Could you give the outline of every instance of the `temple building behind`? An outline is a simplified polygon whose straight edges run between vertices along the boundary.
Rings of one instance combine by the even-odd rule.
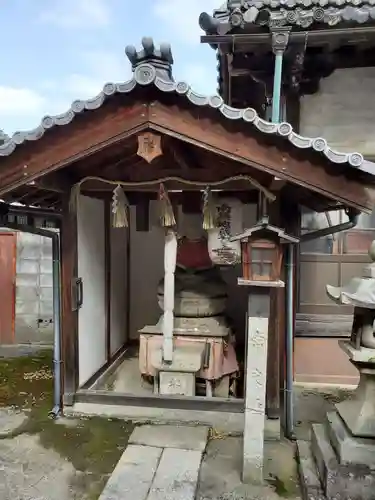
[[[275,49],[282,53],[282,86],[280,104],[280,120],[289,122],[303,136],[324,138],[336,150],[361,152],[369,161],[375,157],[374,123],[375,105],[372,94],[375,83],[374,29],[375,9],[371,2],[304,2],[297,0],[281,2],[229,0],[213,13],[201,13],[200,26],[206,32],[201,42],[208,43],[218,52],[218,90],[226,102],[234,106],[255,108],[262,118],[271,119]],[[325,294],[324,287],[327,282],[334,282],[339,286],[360,272],[364,263],[368,262],[367,251],[375,233],[375,211],[371,215],[361,214],[355,226],[348,230],[300,244],[299,266],[300,270],[296,305],[295,374],[296,382],[356,384],[356,372],[338,347],[337,338],[350,336],[352,311],[350,307],[334,305]],[[343,223],[348,220],[344,211],[326,211],[318,213],[305,208],[301,199],[301,233]],[[276,36],[279,31],[284,31],[286,37],[277,48]]]

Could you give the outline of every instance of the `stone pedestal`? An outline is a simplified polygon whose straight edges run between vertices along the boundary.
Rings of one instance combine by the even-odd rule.
[[[375,500],[375,350],[364,348],[356,349],[349,341],[344,341],[339,344],[360,372],[360,382],[353,397],[336,405],[337,412],[328,413],[324,424],[314,424],[312,430],[311,450],[303,443],[298,442],[300,474],[305,499],[320,498],[347,500]]]
[[[170,363],[165,363],[163,359],[163,352],[161,348],[154,350],[151,356],[151,362],[157,374],[154,378],[154,392],[158,394],[165,395],[195,396],[195,383],[196,375],[200,370],[203,362],[204,344],[176,348],[173,354],[173,361]]]
[[[362,347],[359,349],[354,348],[349,341],[342,341],[340,344],[341,348],[347,353],[351,361],[359,371],[360,375],[360,381],[355,393],[354,398],[337,404],[336,408],[341,417],[354,436],[366,438],[375,438],[375,350]]]

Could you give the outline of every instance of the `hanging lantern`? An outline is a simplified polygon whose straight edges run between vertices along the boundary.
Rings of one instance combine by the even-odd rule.
[[[216,265],[225,266],[237,264],[241,262],[241,246],[239,241],[231,241],[231,238],[235,235],[242,232],[243,228],[243,218],[242,203],[238,200],[234,198],[224,198],[215,200],[215,211],[216,209],[215,223],[216,227],[207,230],[208,238],[208,249],[211,260]]]

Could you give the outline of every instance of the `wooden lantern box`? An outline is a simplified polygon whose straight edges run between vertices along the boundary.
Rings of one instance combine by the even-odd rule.
[[[283,286],[283,282],[280,279],[283,254],[283,250],[282,245],[286,243],[299,243],[298,238],[286,234],[285,231],[268,223],[268,218],[265,217],[253,227],[246,230],[242,233],[232,238],[231,241],[240,241],[241,247],[242,277],[238,279],[238,284],[245,285],[270,286]]]

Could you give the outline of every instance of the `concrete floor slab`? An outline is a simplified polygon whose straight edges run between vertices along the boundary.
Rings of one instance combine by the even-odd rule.
[[[189,450],[184,450],[169,448],[165,448],[163,453],[149,494],[147,500],[194,500],[195,498],[202,455],[201,451]]]
[[[189,450],[194,450],[204,452],[208,438],[209,428],[207,427],[203,427],[168,425],[144,425],[135,428],[130,437],[129,442],[131,444],[169,448],[173,448]]]
[[[242,434],[244,427],[244,413],[237,413],[214,411],[186,410],[170,409],[154,407],[142,406],[112,405],[92,403],[75,403],[72,407],[66,406],[64,409],[65,416],[75,417],[88,416],[101,416],[107,418],[113,418],[131,420],[134,422],[148,422],[151,420],[156,424],[174,424],[201,425],[215,428],[217,431],[234,434]],[[275,440],[280,439],[280,425],[279,420],[266,420],[265,427],[265,440]]]
[[[146,500],[160,460],[163,450],[159,448],[133,445],[129,445],[122,456],[98,500]]]

